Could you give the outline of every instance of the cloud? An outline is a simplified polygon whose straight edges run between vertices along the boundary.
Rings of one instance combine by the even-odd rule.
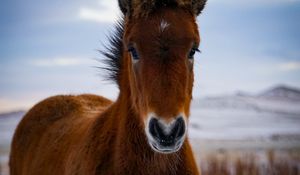
[[[57,58],[47,59],[40,59],[32,61],[32,63],[34,66],[43,67],[53,67],[58,66],[62,67],[65,66],[69,66],[86,65],[91,64],[92,59],[82,58],[64,57],[55,57]]]
[[[79,10],[79,14],[78,12],[79,19],[87,21],[96,22],[114,22],[118,19],[118,15],[120,14],[118,7],[117,1],[105,0],[100,0],[99,2],[99,6],[97,7],[81,7]]]
[[[78,14],[78,18],[81,20],[93,22],[99,22],[97,23],[106,22],[111,23],[116,21],[120,15],[121,14],[119,8],[118,4],[116,0],[98,0],[98,6],[90,7],[83,6],[79,8]],[[240,6],[255,6],[268,5],[288,3],[295,3],[300,2],[300,0],[257,0],[249,1],[233,0],[227,1],[229,0],[210,0],[209,3],[228,4],[232,4]]]
[[[256,65],[252,66],[255,67],[255,72],[259,73],[260,74],[274,75],[274,74],[278,75],[279,74],[292,74],[296,71],[300,71],[300,61],[287,61],[283,62],[260,62],[258,65],[254,66]]]
[[[279,70],[282,71],[286,72],[291,71],[296,71],[300,70],[300,62],[286,62],[288,63],[283,63],[278,66]]]

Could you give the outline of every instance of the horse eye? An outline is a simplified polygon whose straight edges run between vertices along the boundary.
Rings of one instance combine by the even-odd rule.
[[[200,52],[201,51],[197,48],[192,48],[188,56],[189,59],[193,59],[196,52]]]
[[[139,58],[138,54],[135,48],[133,47],[131,47],[127,50],[130,52],[131,56],[134,60],[138,60]]]

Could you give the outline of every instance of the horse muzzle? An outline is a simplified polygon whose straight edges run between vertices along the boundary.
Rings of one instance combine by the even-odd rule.
[[[180,116],[175,119],[168,123],[167,123],[160,119],[155,117],[150,117],[150,118],[147,124],[146,130],[148,141],[152,149],[157,152],[167,154],[177,152],[182,146],[184,142],[186,133],[186,122],[182,116]]]

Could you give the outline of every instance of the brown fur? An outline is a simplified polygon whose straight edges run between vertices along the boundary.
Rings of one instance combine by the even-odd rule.
[[[145,133],[145,122],[148,112],[154,112],[166,120],[172,118],[182,112],[188,117],[192,97],[193,77],[193,66],[186,57],[194,43],[198,44],[200,40],[194,15],[182,8],[175,8],[163,7],[156,10],[151,17],[146,18],[126,19],[123,37],[122,63],[118,75],[120,94],[116,102],[112,102],[102,97],[93,95],[67,96],[58,96],[47,99],[36,105],[27,113],[18,126],[13,139],[10,158],[10,175],[108,175],[192,175],[199,175],[188,139],[186,139],[183,146],[178,152],[170,154],[163,154],[153,151],[149,145]],[[130,42],[134,42],[141,58],[134,66],[131,58],[126,48]],[[171,26],[162,33],[158,30],[162,19],[167,20]]]

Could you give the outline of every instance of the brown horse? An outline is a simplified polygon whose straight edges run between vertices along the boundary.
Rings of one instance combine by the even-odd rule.
[[[192,96],[194,55],[198,48],[200,39],[196,22],[196,18],[204,8],[205,0],[119,0],[119,6],[124,15],[123,19],[118,23],[116,33],[111,39],[111,45],[105,55],[109,64],[110,75],[118,84],[120,91],[119,97],[115,103],[102,97],[93,95],[67,96],[58,96],[49,98],[39,103],[30,110],[19,124],[14,136],[11,149],[10,164],[10,175],[149,175],[194,175],[199,174],[193,155],[191,147],[187,138],[187,124]]]

